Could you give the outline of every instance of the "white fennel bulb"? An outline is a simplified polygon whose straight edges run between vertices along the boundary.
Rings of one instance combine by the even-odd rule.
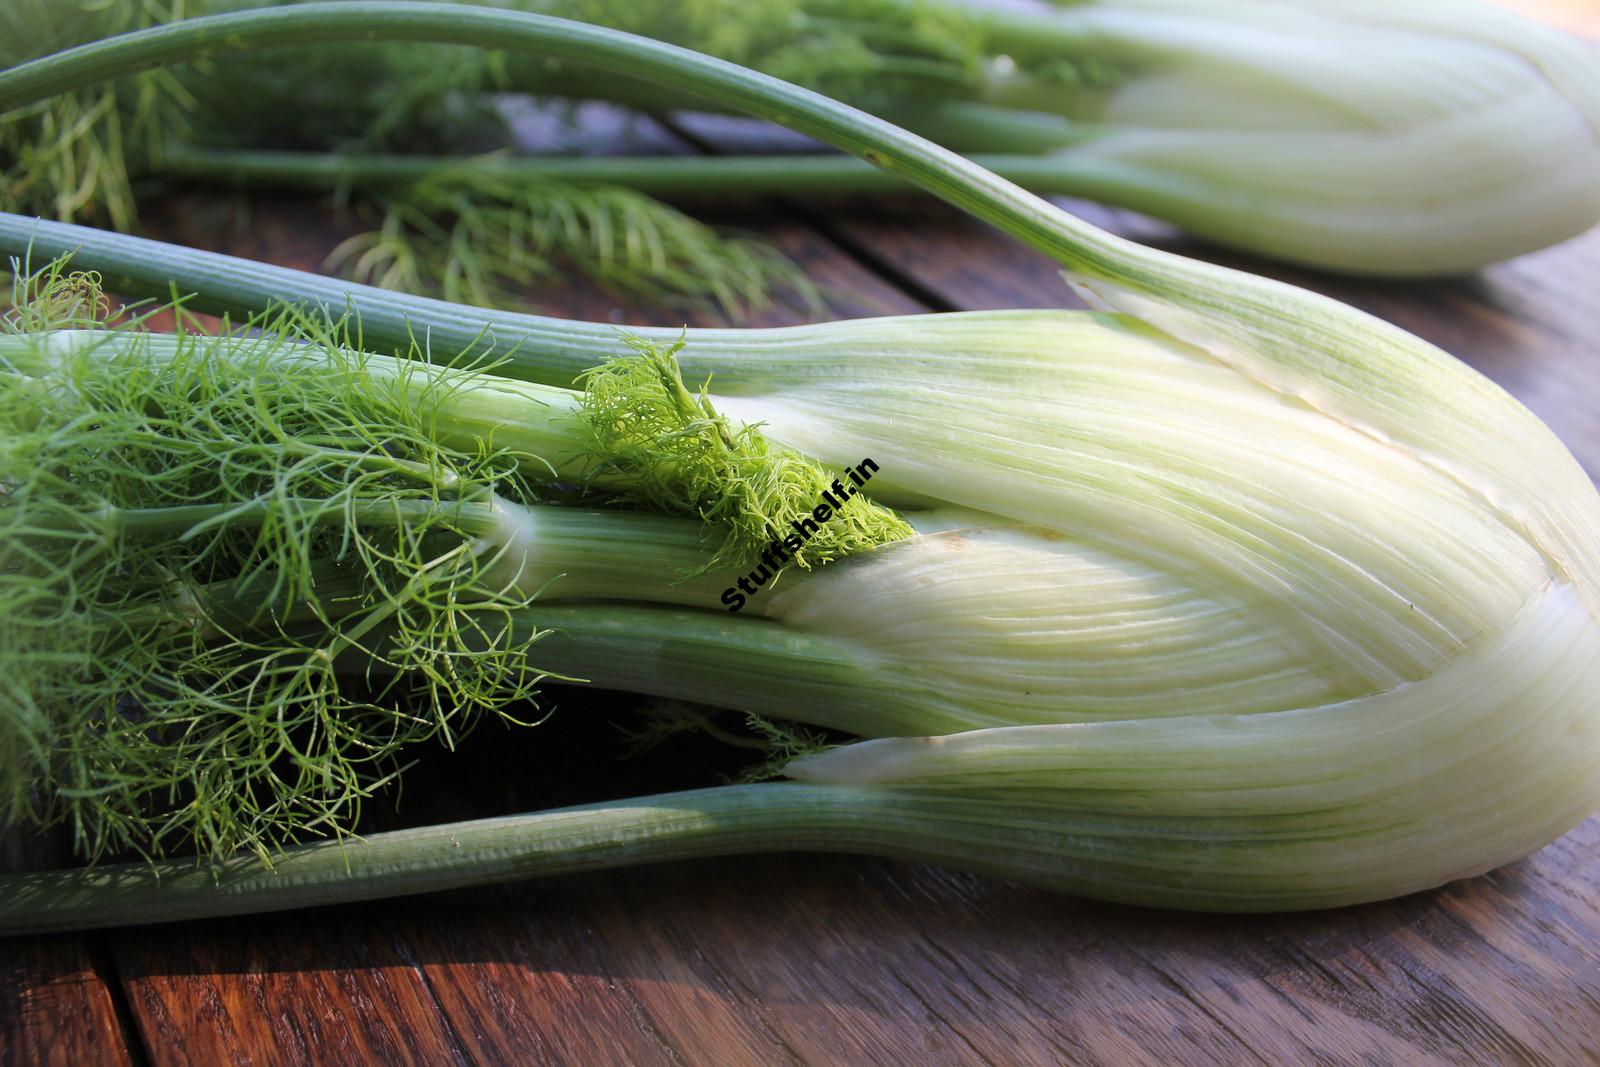
[[[1324,0],[1095,0],[1040,14],[995,16],[1006,44],[1039,60],[1054,46],[1092,59],[1100,72],[1093,87],[1014,89],[999,77],[992,104],[957,105],[935,116],[927,132],[970,151],[1054,151],[1049,165],[1070,181],[1053,186],[1148,212],[1218,242],[1308,265],[1372,275],[1411,276],[1461,272],[1555,244],[1600,224],[1600,59],[1590,45],[1479,0],[1423,0],[1401,3]],[[1015,114],[1012,106],[1039,109],[1035,115]]]

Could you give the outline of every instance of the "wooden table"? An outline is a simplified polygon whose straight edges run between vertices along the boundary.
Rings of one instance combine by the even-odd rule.
[[[1281,918],[1192,917],[1091,903],[940,869],[868,859],[802,856],[699,862],[243,920],[0,942],[0,1062],[65,1064],[384,1063],[772,1064],[1600,1063],[1600,817],[1533,857],[1485,877],[1385,904]],[[1145,241],[1292,279],[1374,311],[1441,344],[1506,386],[1558,432],[1592,473],[1600,475],[1600,234],[1455,281],[1383,286],[1286,270],[1186,243],[1146,219],[1073,203],[1089,219]],[[828,291],[835,317],[919,311],[1074,304],[1051,263],[944,209],[911,198],[822,209],[777,203],[722,220],[761,232],[802,262]],[[609,717],[630,715],[632,700],[565,691],[550,725],[520,733],[484,726],[452,758],[433,752],[407,789],[401,822],[418,823],[690,785],[721,757],[710,743],[687,736],[627,763],[577,754],[615,748]],[[308,201],[271,198],[256,204],[248,232],[210,228],[194,209],[217,198],[181,193],[151,212],[147,227],[160,236],[312,269],[349,226]],[[550,312],[622,322],[671,321],[662,311],[622,306],[575,284],[536,294]],[[701,150],[748,136],[725,123],[639,127],[634,137],[660,150]],[[19,843],[10,863],[50,861],[48,842]],[[798,321],[800,313],[780,307],[758,321]],[[1567,17],[1600,24],[1572,3]]]

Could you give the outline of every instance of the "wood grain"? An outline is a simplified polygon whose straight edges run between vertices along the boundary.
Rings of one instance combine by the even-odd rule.
[[[469,1062],[421,973],[403,951],[403,939],[388,934],[361,909],[331,909],[309,925],[292,915],[245,923],[229,922],[119,933],[110,940],[135,1018],[152,1064],[202,1067],[222,1063],[443,1065]]]
[[[88,955],[85,938],[26,938],[0,942],[0,1066],[47,1065],[51,1067],[121,1067],[132,1063],[127,1041],[113,1007],[109,986]]]
[[[73,936],[0,939],[0,1067],[43,1065],[58,1067],[124,1067],[131,1064],[130,1043],[115,1007],[112,983],[90,954],[96,939]],[[15,833],[0,835],[0,871],[38,869],[62,865],[65,856],[52,839]]]

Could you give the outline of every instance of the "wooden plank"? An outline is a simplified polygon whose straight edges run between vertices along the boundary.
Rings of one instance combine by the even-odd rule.
[[[479,1062],[503,1062],[517,1049],[532,1062],[565,1064],[784,1063],[781,1046],[753,1024],[747,1006],[718,996],[716,991],[691,985],[667,984],[635,967],[640,945],[628,945],[619,952],[614,935],[631,917],[617,906],[614,876],[565,879],[473,895],[465,908],[448,899],[431,903],[451,915],[447,922],[415,922],[415,948],[442,1004],[454,1020],[472,1019],[471,1030],[463,1032]],[[650,911],[662,928],[685,929],[689,917],[674,916],[663,908]]]
[[[111,940],[131,1005],[155,1065],[278,1064],[455,1064],[469,1062],[422,976],[407,953],[403,936],[385,926],[369,909],[324,909],[313,921],[291,914],[234,922],[207,923],[117,933]]]
[[[116,1011],[112,986],[91,955],[96,939],[79,935],[9,939],[0,939],[0,1067],[43,1065],[54,1067],[121,1067],[132,1063],[129,1047],[138,1048],[137,1037],[126,1033]],[[50,839],[13,833],[0,836],[0,871],[43,869],[60,865],[60,852]]]
[[[125,1035],[115,1013],[109,987],[90,959],[85,938],[45,937],[0,941],[0,1066],[121,1067],[132,1063]]]
[[[896,1062],[1030,1064],[1312,1063],[1586,1063],[1598,1059],[1594,886],[1575,874],[1600,841],[1592,826],[1538,856],[1491,876],[1387,904],[1297,916],[1255,918],[1191,916],[1098,904],[923,866],[833,857],[782,857],[681,864],[414,901],[417,957],[443,999],[467,1003],[486,1029],[476,1054],[492,1059],[501,1034],[515,1036],[544,1062],[853,1063]]]

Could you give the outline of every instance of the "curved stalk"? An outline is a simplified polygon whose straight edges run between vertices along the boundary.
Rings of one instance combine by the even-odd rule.
[[[779,154],[763,156],[567,157],[487,156],[472,161],[473,167],[498,179],[532,183],[547,181],[626,186],[656,196],[741,195],[823,196],[904,192],[909,187],[898,175],[845,155]],[[356,154],[227,149],[175,146],[163,158],[162,171],[177,177],[208,181],[317,190],[385,187],[411,184],[463,163],[459,157],[418,155]],[[1073,196],[1081,186],[1064,160],[1029,155],[974,155],[972,160],[1036,193]]]
[[[1271,912],[1339,906],[1427,888],[1438,881],[1402,870],[1377,888],[1360,878],[1361,861],[1375,855],[1395,867],[1389,823],[1327,831],[1287,822],[1270,846],[1252,838],[1249,820],[1210,817],[1175,827],[1134,814],[1064,810],[1048,791],[964,792],[782,783],[729,786],[378,834],[289,848],[265,866],[252,855],[209,866],[181,860],[0,876],[0,936],[192,920],[355,902],[647,863],[717,856],[804,851],[866,854],[942,864],[1099,899],[1199,911]],[[1311,877],[1300,870],[1310,857],[1319,865]]]
[[[764,851],[842,848],[856,818],[853,791],[792,785],[730,787],[380,834],[364,839],[345,839],[289,849],[266,866],[252,854],[209,866],[182,860],[0,876],[0,936],[238,915],[374,899],[647,862]]]

